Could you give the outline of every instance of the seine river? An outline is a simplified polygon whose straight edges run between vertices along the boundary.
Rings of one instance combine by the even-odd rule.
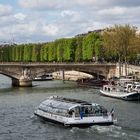
[[[67,82],[63,83],[62,81],[57,80],[51,81],[37,82],[33,82],[33,87],[26,88],[16,87],[11,87],[11,80],[7,77],[0,75],[0,140],[140,140],[140,102],[129,102],[111,98],[100,96],[98,89],[88,88],[83,88],[79,87],[73,82]],[[104,106],[109,110],[113,108],[115,109],[115,114],[117,118],[117,124],[110,126],[94,126],[87,128],[82,129],[74,127],[73,128],[65,127],[60,125],[47,122],[43,121],[37,117],[33,114],[36,107],[44,100],[50,95],[56,95],[80,99],[98,103]]]

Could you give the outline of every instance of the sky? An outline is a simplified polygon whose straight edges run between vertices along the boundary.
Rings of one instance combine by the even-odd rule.
[[[30,43],[47,42],[55,40],[61,38],[65,38],[72,37],[78,34],[84,33],[98,29],[103,29],[107,27],[110,27],[116,24],[122,25],[126,24],[130,24],[131,26],[135,26],[140,27],[140,0],[0,0],[0,42]]]

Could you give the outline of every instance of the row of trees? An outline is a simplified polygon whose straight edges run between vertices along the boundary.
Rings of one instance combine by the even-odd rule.
[[[97,34],[93,32],[85,36],[81,36],[73,38],[61,39],[56,40],[53,42],[38,44],[29,44],[13,45],[2,47],[0,49],[0,59],[1,61],[16,62],[54,62],[52,61],[61,62],[74,62],[91,61],[93,56],[98,56],[99,58],[100,53],[101,39],[100,35]]]
[[[0,49],[0,61],[13,62],[54,62],[52,61],[59,62],[88,62],[92,61],[93,57],[96,57],[96,61],[119,62],[132,62],[137,59],[138,54],[140,54],[140,36],[137,32],[137,28],[129,25],[116,25],[114,26],[106,29],[101,31],[102,32],[91,32],[87,34],[83,35],[80,35],[73,38],[61,39],[56,40],[52,42],[36,44],[31,44],[9,45],[1,46]]]

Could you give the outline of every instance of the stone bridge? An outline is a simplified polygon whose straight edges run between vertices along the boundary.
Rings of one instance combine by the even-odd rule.
[[[0,63],[0,74],[6,75],[12,79],[12,85],[15,86],[32,86],[32,80],[37,76],[44,75],[42,74],[50,73],[58,71],[62,71],[73,70],[87,73],[93,75],[98,75],[107,78],[109,78],[115,75],[116,71],[116,65],[114,64],[102,64],[84,63]]]

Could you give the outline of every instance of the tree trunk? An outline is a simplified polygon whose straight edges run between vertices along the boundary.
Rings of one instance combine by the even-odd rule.
[[[120,55],[119,58],[119,78],[121,75],[121,66]]]
[[[125,56],[125,76],[127,76],[127,61]]]

